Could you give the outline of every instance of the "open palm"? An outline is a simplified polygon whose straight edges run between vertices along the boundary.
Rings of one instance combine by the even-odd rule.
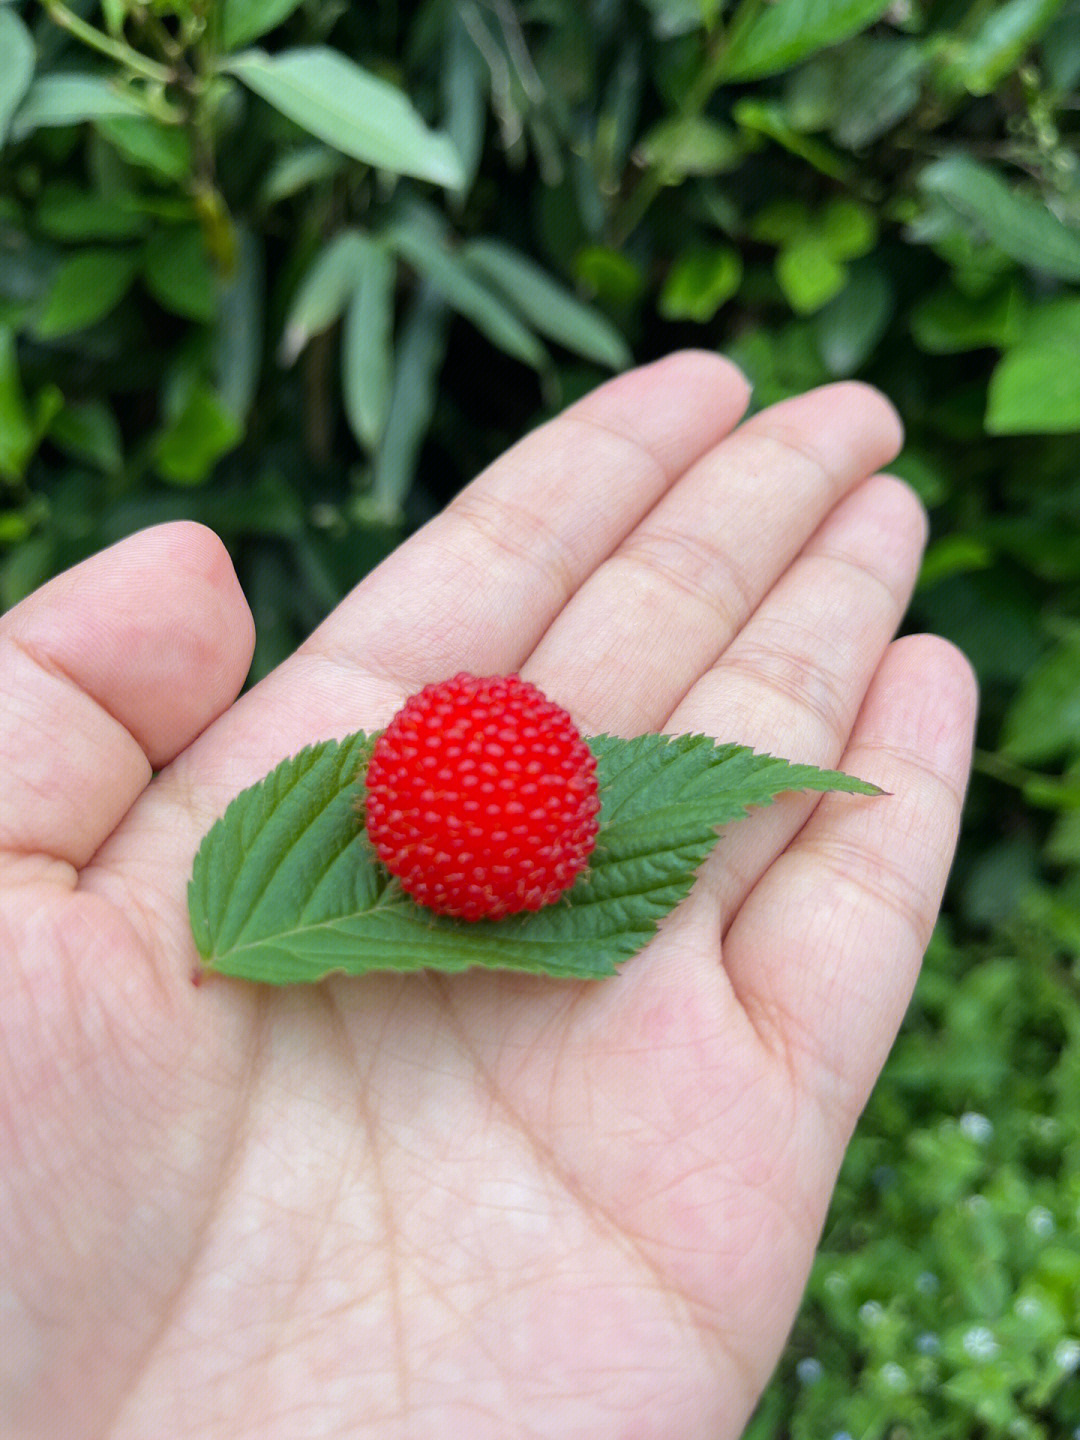
[[[362,583],[289,662],[236,702],[253,643],[250,617],[219,541],[188,523],[144,531],[52,582],[0,620],[0,1433],[119,1440],[449,1436],[722,1440],[741,1432],[794,1317],[845,1145],[899,1023],[941,898],[968,764],[975,687],[964,660],[933,636],[892,640],[917,572],[925,521],[906,486],[876,473],[900,444],[893,411],[865,386],[834,385],[766,410],[736,429],[747,388],[723,360],[685,353],[614,380],[520,443]],[[213,977],[195,988],[185,886],[199,838],[233,795],[308,742],[384,725],[408,693],[457,671],[525,674],[572,713],[584,733],[703,732],[876,781],[888,798],[787,796],[724,834],[689,898],[615,980],[577,983],[498,973],[379,975],[278,991]]]

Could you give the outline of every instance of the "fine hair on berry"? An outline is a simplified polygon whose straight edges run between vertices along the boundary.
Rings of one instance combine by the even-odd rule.
[[[366,775],[364,806],[367,834],[380,860],[415,901],[441,914],[475,922],[538,909],[563,897],[586,868],[598,834],[600,804],[595,758],[567,712],[518,675],[478,677],[463,673],[428,686],[409,698],[374,744]]]

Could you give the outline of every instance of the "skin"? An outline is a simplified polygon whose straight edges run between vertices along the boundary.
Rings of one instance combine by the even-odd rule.
[[[956,840],[977,696],[967,661],[935,636],[893,637],[912,590],[925,538],[924,513],[908,487],[879,473],[902,443],[896,414],[876,391],[848,382],[797,397],[738,424],[748,396],[742,376],[718,357],[687,352],[616,378],[519,443],[357,587],[293,657],[237,701],[252,651],[252,621],[223,547],[209,530],[184,522],[139,533],[50,582],[0,621],[0,1434],[118,1440],[453,1436],[717,1440],[739,1435],[775,1364],[796,1311],[846,1144],[899,1025],[935,918]],[[690,896],[616,979],[581,984],[496,973],[341,978],[283,991],[212,977],[195,989],[185,887],[197,842],[233,796],[307,742],[385,725],[408,693],[463,668],[481,674],[520,671],[570,710],[584,733],[699,732],[857,774],[891,791],[887,798],[788,796],[726,831]]]

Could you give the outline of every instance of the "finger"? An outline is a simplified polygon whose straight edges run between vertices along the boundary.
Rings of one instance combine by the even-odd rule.
[[[701,673],[713,664],[827,514],[852,487],[894,456],[902,438],[895,410],[877,391],[858,383],[840,383],[786,401],[758,414],[702,457],[655,506],[612,555],[581,587],[528,662],[526,672],[543,686],[558,677],[562,698],[588,730],[631,734],[659,727]]]
[[[683,733],[704,732],[800,763],[835,767],[847,744],[865,694],[910,601],[926,539],[926,516],[920,501],[905,483],[890,477],[876,475],[857,488],[830,515],[716,664],[693,688],[671,717],[670,728]],[[814,795],[788,794],[723,834],[699,882],[718,901],[724,926],[758,878],[790,842],[818,800]]]
[[[393,676],[407,691],[464,667],[480,674],[516,670],[576,589],[682,474],[730,430],[744,410],[749,391],[743,376],[727,361],[708,353],[687,351],[613,379],[522,440],[461,493],[447,509],[384,562],[314,635],[304,650]]]
[[[0,619],[0,694],[0,771],[4,776],[0,852],[51,857],[79,867],[86,863],[146,785],[153,769],[166,763],[232,702],[244,679],[254,643],[251,618],[224,546],[208,529],[186,522],[149,529],[109,548],[48,583]]]
[[[935,922],[955,847],[970,759],[977,697],[975,679],[964,657],[946,642],[930,635],[898,640],[887,653],[867,695],[842,762],[843,768],[883,786],[890,795],[874,799],[836,795],[823,797],[803,830],[754,887],[729,929],[724,946],[724,967],[756,1030],[784,1064],[797,1086],[820,1105],[830,1137],[842,1147],[892,1044]]]

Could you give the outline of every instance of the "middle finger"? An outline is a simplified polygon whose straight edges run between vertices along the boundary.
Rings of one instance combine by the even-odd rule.
[[[896,455],[902,435],[894,410],[879,393],[857,382],[841,382],[777,404],[758,414],[700,459],[581,587],[538,645],[524,670],[543,687],[548,677],[586,732],[633,734],[661,726],[693,683],[717,659],[833,507],[851,488]]]

